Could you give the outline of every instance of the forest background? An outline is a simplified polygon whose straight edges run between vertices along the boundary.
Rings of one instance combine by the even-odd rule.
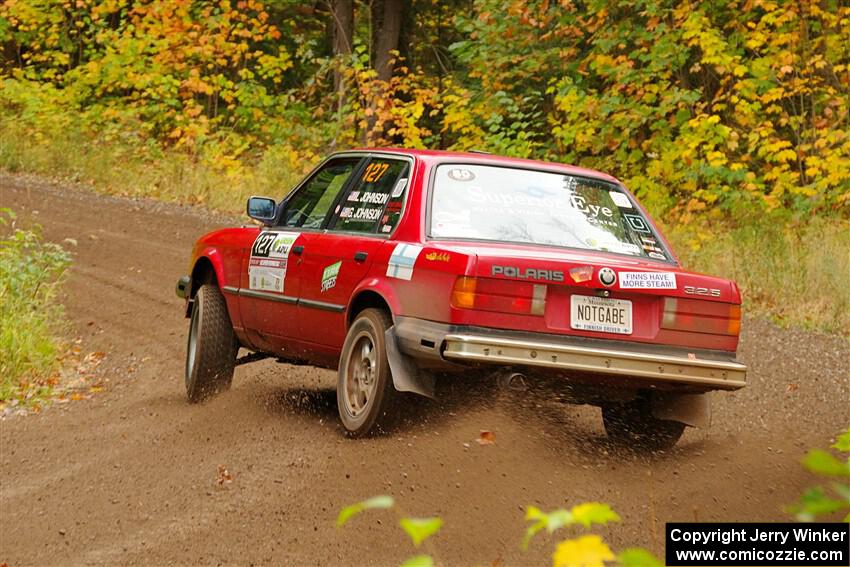
[[[846,333],[850,330],[850,6],[843,1],[773,0],[548,1],[544,0],[339,0],[311,2],[291,0],[4,0],[0,12],[0,167],[6,171],[39,173],[89,183],[103,191],[199,204],[227,211],[241,211],[247,194],[266,194],[280,199],[326,152],[363,145],[483,151],[576,164],[618,176],[661,222],[687,267],[736,278],[745,293],[745,309],[782,323]]]

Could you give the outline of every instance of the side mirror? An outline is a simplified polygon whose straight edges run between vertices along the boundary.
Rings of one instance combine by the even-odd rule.
[[[276,203],[274,199],[263,197],[251,196],[247,201],[247,213],[249,217],[267,224],[275,219],[276,213]]]

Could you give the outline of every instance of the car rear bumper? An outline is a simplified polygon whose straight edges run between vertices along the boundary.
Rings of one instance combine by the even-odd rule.
[[[650,381],[693,386],[703,389],[738,389],[746,385],[746,366],[736,361],[732,353],[698,350],[621,341],[598,340],[575,337],[450,325],[397,316],[395,327],[400,349],[415,358],[434,362],[438,359],[451,362],[526,366],[641,379]]]

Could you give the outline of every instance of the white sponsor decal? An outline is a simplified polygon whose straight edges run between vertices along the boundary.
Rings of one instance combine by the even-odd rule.
[[[651,234],[651,230],[645,220],[641,217],[637,215],[629,214],[622,215],[625,217],[629,224],[634,230],[638,232],[647,234]]]
[[[510,207],[525,214],[534,215],[540,215],[541,211],[562,210],[566,209],[580,211],[588,223],[599,226],[619,227],[619,222],[615,220],[614,209],[602,205],[590,203],[584,196],[569,192],[565,192],[566,198],[551,198],[540,192],[534,190],[519,192],[519,194],[503,194],[495,193],[485,190],[482,186],[472,185],[467,190],[464,198],[483,207],[475,207],[479,214],[486,214],[487,210],[496,209],[490,205],[500,206],[497,210],[501,211],[501,207]],[[575,185],[574,178],[565,178],[570,181],[566,185]]]
[[[421,246],[406,244],[397,244],[392,253],[389,259],[386,274],[389,277],[407,280],[412,280],[415,261],[422,250]]]
[[[619,284],[621,289],[676,289],[677,286],[675,273],[667,272],[619,272]]]
[[[451,179],[457,181],[466,182],[471,181],[475,179],[475,174],[471,171],[467,169],[461,168],[456,168],[448,171],[447,175]]]
[[[624,208],[633,208],[631,203],[626,195],[617,191],[610,191],[609,194],[612,200],[617,207]]]
[[[406,187],[407,183],[407,178],[399,179],[394,188],[391,195],[392,198],[396,198],[401,197]]]
[[[389,195],[385,193],[369,192],[363,192],[359,199],[359,202],[364,203],[382,205],[386,203],[389,199]]]
[[[264,231],[258,235],[252,247],[248,268],[249,280],[249,289],[283,293],[288,257],[292,247],[301,233]]]
[[[349,218],[354,221],[366,221],[373,222],[379,219],[383,210],[379,208],[359,208],[354,210],[352,214],[349,215]]]
[[[640,254],[641,248],[635,244],[616,241],[613,244],[614,251],[627,254],[636,255]]]

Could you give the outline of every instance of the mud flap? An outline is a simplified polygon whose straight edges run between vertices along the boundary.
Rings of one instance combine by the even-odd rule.
[[[434,376],[430,373],[420,371],[411,358],[400,351],[397,344],[394,327],[390,327],[385,333],[385,342],[389,364],[395,389],[404,392],[411,392],[434,399]]]
[[[653,392],[651,400],[651,408],[652,414],[655,418],[680,422],[692,427],[706,428],[710,426],[711,419],[710,402],[707,394],[675,394],[659,392]]]

